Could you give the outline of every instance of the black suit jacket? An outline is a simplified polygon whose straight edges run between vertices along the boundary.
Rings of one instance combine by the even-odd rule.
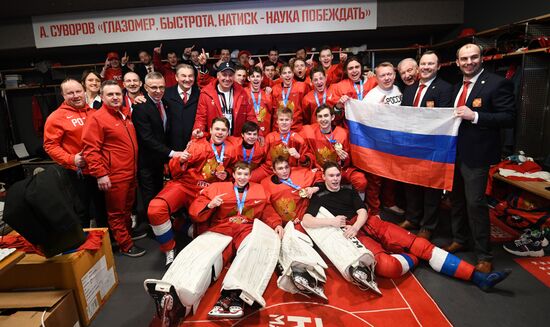
[[[134,67],[134,71],[140,78],[143,83],[145,82],[145,77],[148,73],[146,68],[144,64],[142,63],[136,63]]]
[[[139,149],[138,154],[138,166],[141,167],[155,168],[162,167],[164,163],[168,161],[171,150],[168,146],[166,140],[166,135],[160,115],[155,103],[145,94],[146,101],[145,103],[133,105],[132,120],[134,124],[137,136]],[[168,111],[167,104],[163,102],[165,111]],[[167,121],[167,129],[169,125]]]
[[[419,104],[420,107],[427,107],[427,102],[429,101],[433,102],[433,107],[452,107],[452,97],[453,89],[452,85],[440,78],[436,77],[427,89],[424,96]],[[405,88],[403,92],[403,96],[402,100],[401,105],[406,106],[412,106],[419,86],[419,80],[412,85]]]
[[[168,125],[169,125],[167,137],[168,143],[171,148],[176,151],[183,151],[186,147],[190,139],[197,109],[198,100],[200,92],[197,86],[193,86],[191,90],[191,95],[186,104],[185,105],[178,91],[178,85],[175,85],[166,89],[163,99],[167,105]]]
[[[473,168],[487,167],[500,161],[501,148],[500,135],[500,128],[510,127],[514,126],[516,113],[515,106],[515,100],[513,90],[513,83],[497,75],[483,71],[474,85],[466,101],[466,106],[478,113],[479,117],[477,124],[473,124],[471,121],[463,120],[459,129],[457,149],[457,159],[469,166]],[[455,86],[452,99],[453,106],[463,83],[461,82]]]

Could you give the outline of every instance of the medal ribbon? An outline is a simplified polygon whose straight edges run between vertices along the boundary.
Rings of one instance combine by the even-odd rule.
[[[242,199],[239,195],[238,188],[235,184],[234,189],[234,190],[237,202],[237,208],[239,215],[242,215],[242,212],[244,208],[244,203],[245,203],[248,190],[248,187],[246,187],[242,195]]]
[[[297,190],[301,189],[301,187],[293,183],[291,179],[289,178],[285,180],[281,179],[279,180],[283,183],[291,187],[292,188]]]
[[[251,97],[252,99],[255,112],[257,114],[259,113],[261,106],[260,108],[261,100],[261,92],[257,92],[259,93],[258,98],[258,100],[256,101],[253,90],[252,92],[251,90]]]
[[[245,147],[244,146],[242,147],[243,151],[243,161],[249,164],[251,163],[254,153],[255,147],[253,146],[251,150],[250,155],[251,156],[247,157],[247,151]]]
[[[358,100],[362,100],[363,98],[363,80],[361,80],[360,83],[360,92],[358,89],[356,84],[354,82],[353,85],[354,86],[357,96],[358,96]]]
[[[219,156],[215,145],[212,142],[211,146],[215,156],[216,160],[219,164],[223,164],[225,148],[225,143],[222,143],[222,144],[221,150]]]
[[[319,101],[318,97],[317,96],[317,91],[315,91],[314,96],[314,97],[316,101],[317,106],[318,108],[321,104]],[[324,104],[326,103],[326,92],[327,94],[326,89],[323,94],[323,100],[322,104]]]
[[[288,91],[285,96],[285,90],[284,92],[285,87],[283,85],[282,92],[282,100],[285,107],[287,106],[288,99],[291,91],[292,85],[292,83],[291,83],[288,89]]]
[[[290,136],[291,133],[289,131],[285,137],[284,138],[282,133],[280,136],[281,140],[283,143],[283,144],[288,145],[289,140]]]

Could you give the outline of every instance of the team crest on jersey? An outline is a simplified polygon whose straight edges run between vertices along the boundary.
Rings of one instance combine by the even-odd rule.
[[[296,203],[293,199],[287,198],[282,198],[277,200],[274,204],[274,208],[284,221],[291,221],[295,219],[296,217]]]
[[[335,151],[325,146],[325,147],[319,149],[318,147],[316,154],[316,159],[319,164],[322,165],[327,161],[332,161],[336,162],[338,161],[338,157]]]

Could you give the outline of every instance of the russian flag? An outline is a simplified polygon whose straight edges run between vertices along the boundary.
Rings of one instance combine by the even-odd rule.
[[[454,117],[454,108],[424,108],[386,105],[382,104],[371,104],[352,99],[346,103],[345,111],[348,122],[350,137],[352,162],[356,167],[377,175],[406,183],[447,190],[452,189],[456,151],[457,136],[461,119]]]

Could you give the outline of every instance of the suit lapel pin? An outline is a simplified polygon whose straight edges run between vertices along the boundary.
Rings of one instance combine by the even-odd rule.
[[[430,88],[435,89],[437,87],[434,85]]]
[[[482,79],[481,84],[485,84],[485,80],[483,80]]]

